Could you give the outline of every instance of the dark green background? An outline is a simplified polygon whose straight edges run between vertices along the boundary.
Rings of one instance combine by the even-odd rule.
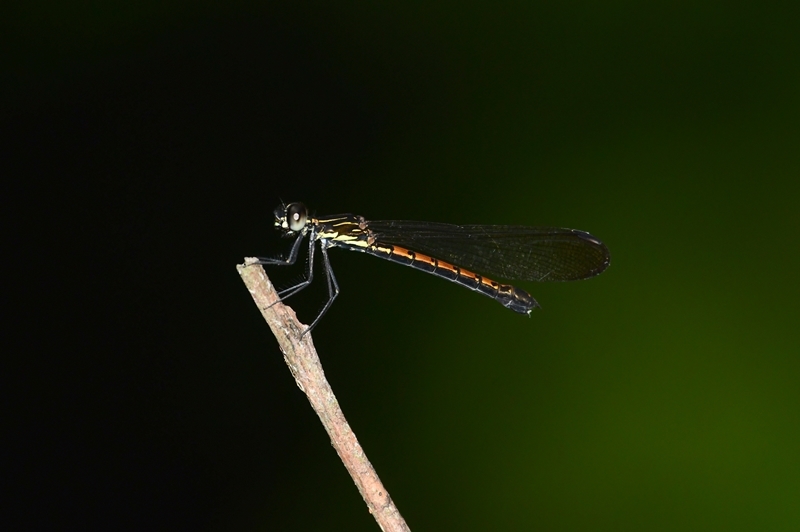
[[[280,200],[302,200],[318,213],[357,212],[369,218],[566,226],[588,230],[608,243],[612,267],[595,280],[568,284],[521,284],[543,304],[528,320],[453,284],[374,258],[337,251],[330,253],[343,293],[313,335],[327,374],[354,429],[412,530],[797,530],[800,526],[800,370],[797,183],[800,172],[800,12],[795,3],[743,2],[362,3],[212,6],[189,3],[52,3],[4,16],[2,189],[5,225],[13,236],[5,251],[7,300],[16,311],[6,324],[19,376],[11,389],[7,478],[13,487],[14,529],[377,530],[233,268],[244,256],[277,254],[289,245],[273,235],[271,213]],[[309,320],[326,297],[321,284],[291,302]]]

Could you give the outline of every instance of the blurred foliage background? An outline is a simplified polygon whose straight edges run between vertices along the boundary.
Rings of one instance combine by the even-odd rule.
[[[377,530],[233,268],[244,256],[273,256],[289,248],[272,230],[272,210],[281,201],[303,201],[319,214],[354,212],[372,219],[418,219],[459,223],[510,223],[575,227],[600,236],[612,250],[612,266],[596,280],[566,284],[522,283],[543,305],[528,320],[451,283],[357,253],[330,253],[343,292],[313,336],[345,413],[412,530],[797,530],[800,526],[800,366],[797,185],[800,172],[800,9],[793,2],[580,2],[208,3],[170,2],[48,2],[20,5],[2,18],[2,173],[7,252],[8,353],[18,377],[10,387],[6,479],[13,487],[11,529]],[[322,282],[291,301],[303,319],[311,320],[326,298]],[[301,267],[275,275],[284,284],[301,274]]]

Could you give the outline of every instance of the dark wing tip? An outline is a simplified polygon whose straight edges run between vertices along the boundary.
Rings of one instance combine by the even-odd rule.
[[[601,240],[587,232],[579,230],[573,230],[573,234],[589,244],[588,248],[591,249],[591,261],[587,266],[589,267],[581,278],[584,279],[590,278],[600,274],[610,265],[610,253],[607,246]]]

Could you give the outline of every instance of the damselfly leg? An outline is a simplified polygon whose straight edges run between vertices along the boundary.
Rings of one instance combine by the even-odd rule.
[[[294,285],[277,291],[279,299],[274,303],[270,307],[289,298],[307,287],[312,283],[314,276],[314,266],[316,245],[319,240],[323,257],[323,265],[325,272],[329,298],[317,316],[310,325],[301,335],[302,336],[311,331],[330,307],[339,294],[339,287],[331,267],[327,252],[328,244],[327,240],[316,238],[316,229],[312,227],[309,233],[309,240],[308,263],[305,279]],[[300,246],[306,235],[301,233],[294,242],[288,258],[268,258],[258,257],[254,264],[282,266],[291,266],[296,263]]]

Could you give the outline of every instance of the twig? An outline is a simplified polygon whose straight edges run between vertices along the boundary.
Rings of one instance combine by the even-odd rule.
[[[381,529],[385,532],[411,532],[381,482],[346,420],[335,396],[325,377],[321,363],[314,347],[310,334],[300,335],[307,327],[298,321],[293,310],[280,302],[274,289],[262,267],[251,263],[253,259],[247,258],[244,265],[237,265],[237,270],[276,338],[289,368],[298,386],[306,395],[329,435],[332,443]]]

